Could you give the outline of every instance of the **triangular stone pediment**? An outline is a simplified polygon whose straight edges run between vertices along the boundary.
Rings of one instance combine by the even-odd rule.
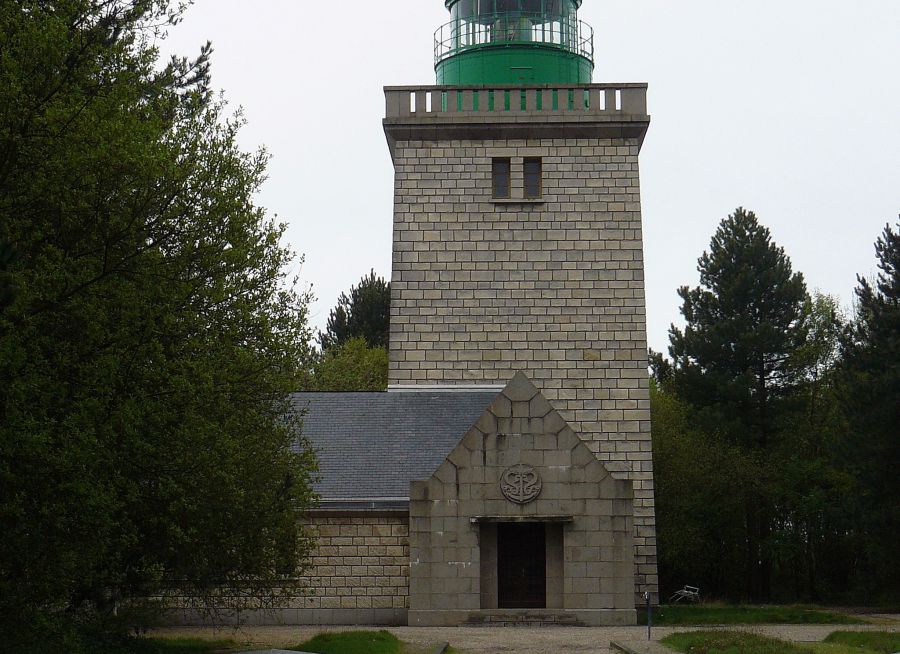
[[[500,517],[506,512],[525,515],[545,510],[547,516],[583,511],[583,502],[588,499],[631,502],[630,484],[616,482],[602,463],[524,373],[517,372],[437,469],[430,480],[412,483],[411,498],[426,496],[433,500],[471,502],[488,501],[476,518],[490,516],[483,511],[493,510]]]
[[[410,624],[450,624],[483,617],[488,612],[516,605],[516,594],[509,585],[524,582],[530,589],[526,604],[571,615],[587,624],[599,624],[616,616],[624,622],[633,621],[634,555],[632,482],[614,478],[524,373],[517,373],[467,432],[429,479],[410,483]],[[543,562],[543,567],[518,580],[519,561]],[[529,551],[515,551],[518,542]]]

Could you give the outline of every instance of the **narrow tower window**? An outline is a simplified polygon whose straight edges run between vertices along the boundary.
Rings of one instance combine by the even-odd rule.
[[[524,158],[524,193],[526,198],[532,199],[541,197],[542,193],[542,163],[540,158]]]
[[[494,158],[492,161],[492,177],[493,197],[503,199],[510,197],[511,175],[511,160],[508,158]]]

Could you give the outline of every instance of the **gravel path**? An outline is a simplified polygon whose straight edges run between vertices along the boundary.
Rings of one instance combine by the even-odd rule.
[[[530,628],[526,627],[392,627],[388,629],[400,639],[423,648],[446,642],[471,654],[500,654],[510,652],[522,654],[608,654],[610,641],[615,641],[632,646],[636,651],[648,654],[670,651],[655,642],[671,633],[714,627],[654,627],[652,631],[653,642],[647,646],[646,627],[581,628],[575,627]],[[201,627],[181,627],[156,630],[153,635],[179,637],[231,638],[249,648],[262,646],[279,647],[294,646],[320,632],[358,629],[362,627],[332,627],[292,626],[288,627],[247,627],[239,631]],[[891,624],[867,625],[731,625],[723,628],[738,629],[791,641],[800,642],[820,641],[835,630],[878,630],[900,632],[900,621]]]

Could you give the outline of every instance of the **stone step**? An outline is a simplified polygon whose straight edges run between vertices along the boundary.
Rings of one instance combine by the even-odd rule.
[[[537,627],[550,626],[584,626],[575,615],[561,612],[543,612],[530,610],[520,612],[516,611],[510,612],[503,611],[493,612],[483,612],[469,616],[466,623],[470,626],[520,626]]]

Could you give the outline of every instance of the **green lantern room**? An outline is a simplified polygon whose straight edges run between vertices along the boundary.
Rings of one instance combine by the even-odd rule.
[[[461,86],[477,85],[486,86],[563,84],[590,84],[593,70],[593,29],[577,18],[581,0],[445,0],[452,19],[435,31],[435,71],[438,85]]]

